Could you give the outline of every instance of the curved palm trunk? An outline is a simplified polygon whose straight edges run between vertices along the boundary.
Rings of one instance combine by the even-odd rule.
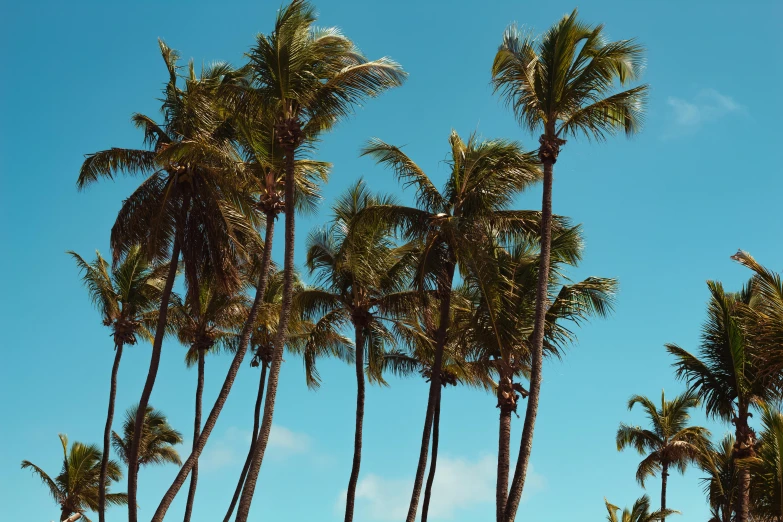
[[[441,386],[441,371],[447,330],[449,326],[450,314],[451,288],[456,267],[456,263],[452,260],[446,268],[446,277],[439,288],[441,296],[439,324],[436,347],[433,364],[429,391],[428,402],[416,475],[406,522],[415,522],[427,461],[430,438],[432,427],[435,407],[440,400]]]
[[[283,293],[278,330],[276,335],[261,426],[256,442],[251,463],[238,507],[236,521],[241,522],[247,521],[258,476],[266,450],[272,425],[277,389],[282,361],[283,351],[287,337],[293,293],[295,222],[295,209],[294,205],[295,189],[294,157],[295,147],[292,143],[286,143],[285,162],[285,243]]]
[[[242,491],[250,465],[253,456],[256,439],[258,435],[260,420],[261,406],[263,401],[264,387],[266,381],[267,363],[263,361],[254,413],[254,422],[250,447],[238,482],[228,510],[224,518],[224,522],[229,522]]]
[[[496,518],[497,522],[502,522],[504,516],[508,495],[508,481],[510,470],[510,441],[511,431],[512,409],[505,405],[501,405],[499,419],[499,440],[496,490]]]
[[[106,479],[110,450],[111,427],[113,422],[117,382],[117,376],[123,349],[123,342],[118,342],[115,346],[115,354],[111,376],[110,393],[107,416],[104,432],[103,445],[103,451],[99,479],[99,506],[98,510],[100,522],[105,522],[105,511]]]
[[[427,522],[429,506],[431,498],[432,489],[436,472],[438,454],[439,436],[439,421],[440,417],[442,394],[435,406],[433,420],[432,443],[432,451],[430,459],[430,465],[424,496],[422,507],[421,522]]]
[[[271,249],[274,231],[273,220],[267,220],[265,242],[261,266],[261,271],[253,304],[240,334],[239,344],[220,391],[191,454],[185,462],[161,501],[152,519],[153,522],[161,522],[174,499],[203,450],[210,434],[225,403],[245,354],[250,337],[267,284],[271,259]]]
[[[200,434],[202,410],[202,400],[204,384],[205,362],[205,350],[199,347],[198,356],[198,371],[196,395],[195,407],[193,449],[196,449],[196,443]],[[198,478],[198,462],[196,461],[191,473],[191,480],[187,500],[184,518],[184,522],[189,522],[191,518],[194,499],[196,491]]]
[[[524,487],[527,469],[532,451],[533,437],[539,401],[542,376],[544,331],[547,308],[547,289],[549,277],[551,245],[553,165],[556,159],[556,145],[547,142],[547,138],[542,137],[539,155],[543,163],[544,177],[542,203],[540,260],[536,296],[535,319],[532,337],[532,349],[530,387],[519,454],[506,506],[504,521],[513,522],[515,518]]]
[[[83,514],[79,513],[70,514],[70,510],[63,509],[61,513],[61,519],[60,517],[61,522],[74,522],[82,518]]]
[[[129,450],[128,463],[138,463],[138,448],[147,407],[155,381],[160,361],[162,342],[164,337],[169,301],[176,275],[181,245],[178,230],[173,244],[169,270],[161,299],[149,370],[138,406],[134,429],[134,433]],[[129,522],[137,522],[137,491],[138,465],[129,465],[128,472],[128,500]]]
[[[669,475],[668,470],[669,465],[666,461],[662,465],[662,470],[661,477],[662,481],[661,498],[661,510],[664,511],[666,510],[666,495],[668,476]],[[661,517],[661,522],[665,522],[665,516]]]
[[[357,384],[357,395],[355,423],[354,452],[352,466],[347,493],[346,502],[345,522],[352,522],[354,513],[355,495],[360,470],[363,432],[363,422],[365,399],[364,356],[364,338],[363,327],[357,324],[355,327],[355,365]]]

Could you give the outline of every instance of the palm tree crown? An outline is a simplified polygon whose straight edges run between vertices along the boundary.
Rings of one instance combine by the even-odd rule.
[[[645,495],[636,500],[636,501],[631,509],[625,508],[618,518],[619,507],[612,504],[605,500],[606,509],[608,513],[607,518],[607,522],[652,522],[663,519],[666,515],[678,512],[671,510],[661,510],[650,513],[650,498]]]
[[[61,507],[61,520],[67,519],[71,514],[78,513],[89,520],[83,513],[87,510],[98,511],[98,499],[100,467],[102,456],[100,449],[95,445],[87,445],[76,441],[68,449],[68,439],[65,434],[59,435],[63,450],[63,463],[61,472],[53,479],[38,466],[26,460],[22,461],[21,469],[29,469],[40,478],[49,491],[53,498]],[[123,475],[117,462],[109,460],[107,476],[107,483],[119,481]],[[106,502],[112,505],[123,505],[127,503],[127,495],[123,493],[106,493]]]
[[[183,442],[183,438],[180,432],[171,427],[163,413],[148,405],[141,432],[141,438],[139,446],[137,467],[155,464],[159,465],[169,463],[181,465],[181,460],[179,454],[174,446]],[[127,409],[122,429],[122,436],[114,432],[112,438],[112,443],[115,450],[125,464],[129,466],[129,449],[134,432],[137,410],[137,405]]]

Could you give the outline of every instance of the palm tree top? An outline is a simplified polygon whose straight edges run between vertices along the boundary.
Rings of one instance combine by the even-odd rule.
[[[607,511],[607,522],[651,522],[660,520],[671,514],[679,514],[679,512],[672,509],[660,510],[650,513],[650,501],[648,495],[644,495],[636,500],[633,506],[630,510],[626,507],[622,512],[618,518],[619,507],[611,504],[608,500],[604,499]]]
[[[630,135],[638,131],[642,124],[648,86],[642,85],[619,92],[615,91],[615,83],[624,86],[640,77],[644,67],[644,48],[632,39],[611,42],[606,39],[603,25],[593,26],[578,20],[578,11],[574,9],[538,38],[514,25],[507,28],[492,67],[493,86],[512,110],[520,123],[532,131],[540,130],[549,135],[562,138],[579,133],[589,138],[601,139],[620,130]]]
[[[180,457],[174,446],[183,442],[182,434],[169,425],[168,420],[162,412],[148,405],[144,419],[138,453],[138,466],[171,463],[178,465],[182,464]],[[115,432],[112,433],[112,445],[123,462],[128,465],[129,450],[133,436],[138,406],[134,405],[126,411],[122,429],[123,437]]]

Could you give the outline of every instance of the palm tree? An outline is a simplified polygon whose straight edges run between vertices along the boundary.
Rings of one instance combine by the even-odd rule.
[[[187,346],[186,363],[189,367],[197,365],[197,380],[195,408],[193,445],[196,446],[201,430],[202,400],[205,372],[205,356],[209,353],[215,353],[230,346],[230,341],[234,339],[246,318],[249,307],[246,297],[242,293],[230,294],[223,293],[213,284],[206,280],[201,280],[199,288],[188,288],[188,293],[184,303],[177,303],[171,313],[171,321],[181,343]],[[185,522],[190,521],[198,478],[198,466],[196,462],[191,472],[191,479],[184,518]]]
[[[702,479],[704,490],[709,502],[712,517],[709,522],[732,522],[732,515],[737,504],[738,490],[738,469],[734,457],[735,438],[731,435],[726,435],[717,448],[710,448],[702,454],[700,461],[700,467],[709,475]]]
[[[676,345],[667,344],[666,348],[676,359],[674,365],[677,376],[686,380],[690,388],[704,405],[708,416],[733,423],[735,427],[734,461],[754,457],[755,434],[748,422],[751,406],[767,400],[774,394],[767,376],[760,371],[754,347],[747,337],[748,326],[753,316],[752,309],[755,303],[755,285],[752,281],[738,293],[727,293],[720,282],[709,281],[710,300],[708,306],[708,317],[703,327],[699,355],[695,356]],[[750,514],[750,473],[746,467],[739,470],[739,488],[736,517],[738,522],[748,522]]]
[[[636,479],[643,488],[646,478],[660,472],[661,480],[661,511],[666,510],[666,494],[669,469],[674,467],[683,474],[688,465],[699,461],[701,456],[710,446],[708,429],[697,426],[688,426],[689,410],[699,405],[698,399],[692,391],[688,391],[667,402],[663,391],[661,397],[661,405],[658,409],[650,398],[634,395],[629,399],[628,406],[629,411],[637,404],[641,405],[650,421],[652,429],[645,429],[639,426],[620,425],[616,438],[618,452],[630,446],[635,448],[642,455],[648,454],[638,466]]]
[[[233,291],[240,281],[234,258],[244,256],[247,249],[252,249],[257,237],[253,227],[256,221],[249,203],[240,156],[233,148],[231,126],[226,120],[227,115],[218,104],[217,94],[224,85],[243,82],[244,73],[220,62],[206,69],[197,78],[191,62],[184,90],[179,87],[179,55],[161,41],[160,48],[169,76],[164,92],[162,111],[165,121],[159,126],[151,117],[135,114],[132,119],[135,125],[143,129],[145,149],[111,149],[88,155],[81,168],[77,184],[81,190],[102,177],[111,179],[120,173],[148,176],[123,204],[112,229],[111,242],[114,261],[134,245],[139,244],[149,259],[169,259],[169,270],[163,290],[148,374],[139,403],[139,416],[136,425],[140,430],[144,412],[156,380],[165,328],[169,300],[181,252],[184,261],[185,275],[191,285],[197,286],[198,272],[209,267],[224,291]],[[129,522],[137,522],[136,503],[137,475],[132,466],[128,473]],[[130,452],[134,456],[139,448],[131,447]]]
[[[760,404],[762,429],[755,457],[741,466],[749,466],[752,486],[751,497],[753,515],[758,519],[773,522],[783,522],[783,414],[779,407],[773,407],[767,404]]]
[[[440,373],[450,319],[450,301],[454,276],[458,264],[463,262],[472,247],[481,246],[489,235],[490,228],[500,236],[531,232],[538,227],[539,216],[536,212],[507,210],[514,196],[540,179],[540,171],[533,155],[522,151],[518,143],[501,140],[480,140],[474,135],[465,141],[453,130],[449,138],[451,151],[449,177],[441,193],[422,169],[399,148],[374,139],[364,148],[363,154],[392,169],[400,182],[415,187],[417,207],[382,205],[368,210],[393,224],[406,239],[420,241],[422,253],[413,284],[420,291],[433,290],[439,298],[440,309],[438,313],[433,370],[419,458],[407,521],[414,522],[426,466],[434,413],[441,391]]]
[[[349,325],[353,325],[357,390],[353,461],[347,492],[345,522],[353,521],[355,495],[361,462],[363,421],[365,404],[365,370],[371,380],[383,382],[381,374],[383,356],[388,347],[395,345],[394,326],[418,303],[418,293],[408,289],[416,253],[410,245],[396,246],[390,235],[392,231],[387,224],[379,220],[359,219],[359,214],[372,206],[393,204],[393,199],[372,195],[361,179],[338,198],[333,208],[334,219],[328,227],[313,232],[308,239],[307,266],[321,286],[302,290],[296,295],[296,303],[301,307],[305,318],[322,323],[330,331],[339,331]]]
[[[181,465],[181,461],[178,451],[173,447],[184,442],[181,433],[170,426],[164,414],[148,405],[143,420],[140,442],[136,445],[139,449],[137,455],[137,459],[133,465],[131,448],[135,445],[131,444],[137,432],[135,426],[138,406],[134,405],[127,410],[122,427],[122,437],[116,432],[112,432],[112,444],[120,459],[127,465],[129,470],[135,468],[138,473],[140,467],[150,465],[174,464]]]
[[[607,518],[607,522],[651,522],[659,520],[664,520],[667,515],[678,513],[677,511],[669,510],[661,510],[650,513],[650,503],[649,498],[645,495],[636,500],[631,510],[625,508],[618,519],[618,512],[620,508],[610,503],[605,499],[606,508],[608,513]]]
[[[643,85],[619,92],[614,91],[615,82],[623,86],[639,77],[642,69],[643,48],[632,40],[607,42],[602,25],[590,26],[578,20],[575,11],[564,17],[539,38],[524,34],[514,25],[506,30],[492,66],[493,85],[510,107],[521,125],[533,132],[540,132],[538,155],[543,165],[544,173],[541,227],[541,250],[531,368],[530,389],[520,449],[505,515],[507,522],[514,520],[521,497],[531,452],[541,384],[546,303],[551,241],[553,167],[567,136],[581,134],[599,140],[620,130],[630,135],[636,132],[641,125],[647,86]]]
[[[103,447],[98,490],[98,510],[100,522],[105,519],[105,509],[106,479],[109,461],[111,426],[113,421],[118,371],[124,346],[136,344],[138,334],[148,340],[152,337],[145,324],[156,311],[168,266],[164,265],[151,265],[144,257],[139,246],[134,246],[121,259],[118,265],[110,269],[108,262],[97,251],[95,260],[90,264],[74,252],[68,252],[76,261],[78,267],[83,273],[83,281],[88,290],[93,304],[99,309],[103,319],[103,324],[111,329],[115,353],[112,369],[108,410],[104,432]]]
[[[26,460],[21,461],[21,469],[29,468],[39,477],[61,509],[60,521],[73,521],[83,518],[90,522],[84,514],[86,510],[98,511],[99,507],[102,453],[96,445],[87,445],[74,441],[69,452],[67,435],[59,434],[63,450],[63,464],[60,474],[53,479],[38,466]],[[117,462],[109,460],[106,466],[106,480],[104,488],[108,489],[109,483],[121,480],[122,472]],[[104,491],[104,502],[113,505],[125,505],[128,500],[126,493],[111,493]]]
[[[272,359],[274,341],[276,337],[282,300],[282,291],[284,274],[273,266],[273,272],[269,277],[263,300],[250,341],[250,345],[253,356],[250,363],[251,367],[260,367],[260,377],[254,410],[253,425],[250,447],[229,507],[223,521],[229,521],[240,497],[253,455],[254,446],[259,432],[261,411],[267,372]],[[353,354],[350,340],[331,327],[335,325],[326,321],[314,323],[302,319],[300,312],[295,305],[289,325],[286,347],[291,353],[303,357],[307,387],[317,389],[320,385],[320,379],[315,362],[322,357],[332,356],[351,363]],[[294,301],[297,301],[297,294],[306,288],[295,273],[295,288]]]
[[[397,64],[385,58],[369,62],[350,40],[334,29],[318,29],[313,26],[316,19],[314,7],[303,0],[295,0],[279,11],[273,32],[268,35],[260,34],[249,55],[253,84],[252,98],[267,107],[275,107],[275,136],[284,154],[284,180],[285,245],[283,299],[277,338],[275,342],[260,432],[238,509],[237,520],[243,522],[247,519],[257,479],[270,433],[283,350],[290,317],[293,289],[295,218],[295,159],[307,142],[330,128],[356,105],[366,98],[377,96],[387,89],[401,85],[406,75]]]
[[[467,262],[471,272],[464,278],[472,301],[470,317],[462,327],[461,341],[473,355],[469,357],[477,363],[476,368],[484,368],[496,396],[499,413],[498,459],[496,489],[496,515],[498,522],[502,522],[508,495],[508,480],[510,468],[510,438],[512,413],[516,413],[519,397],[527,397],[528,391],[515,378],[530,376],[531,347],[539,265],[539,246],[534,238],[527,237],[505,246],[485,244],[483,254],[471,256]],[[617,284],[613,279],[590,277],[580,282],[564,285],[564,268],[577,265],[581,257],[582,245],[579,226],[558,231],[552,246],[552,269],[549,279],[547,301],[549,305],[546,317],[544,344],[544,355],[560,358],[568,345],[576,341],[576,335],[564,325],[567,321],[577,326],[592,316],[604,317],[611,312]]]

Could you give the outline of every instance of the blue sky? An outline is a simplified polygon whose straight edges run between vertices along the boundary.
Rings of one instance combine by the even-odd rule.
[[[749,274],[728,259],[740,247],[774,270],[783,268],[779,203],[783,182],[778,158],[783,110],[777,96],[783,76],[780,57],[781,3],[756,1],[637,2],[598,0],[578,5],[585,21],[604,22],[612,39],[636,37],[649,48],[645,80],[652,85],[647,124],[641,136],[595,144],[571,139],[564,149],[555,171],[554,210],[584,224],[587,249],[583,265],[572,274],[619,277],[621,287],[614,317],[584,326],[580,340],[563,362],[547,363],[530,482],[519,520],[602,520],[604,496],[617,505],[630,505],[642,492],[634,480],[637,455],[615,451],[614,434],[619,422],[642,422],[641,414],[624,409],[629,395],[681,392],[662,346],[666,341],[695,349],[707,297],[705,279],[719,279],[736,288]],[[113,354],[109,338],[80,283],[76,268],[64,252],[108,251],[108,233],[121,201],[139,181],[128,178],[77,193],[74,182],[84,154],[113,146],[139,146],[141,137],[128,120],[133,111],[157,116],[159,90],[167,77],[155,41],[159,36],[198,64],[220,59],[240,63],[256,32],[270,30],[278,2],[118,2],[3,2],[0,8],[0,46],[5,72],[0,92],[0,241],[6,254],[0,257],[3,366],[1,372],[0,488],[6,520],[53,520],[59,512],[40,483],[18,465],[25,458],[56,474],[61,461],[57,432],[83,442],[100,442]],[[411,74],[406,86],[372,101],[323,140],[317,157],[335,163],[320,214],[298,220],[300,262],[306,232],[323,221],[333,198],[361,175],[377,190],[399,192],[391,177],[357,152],[372,135],[400,145],[435,179],[444,179],[448,131],[514,138],[533,149],[537,140],[521,130],[489,88],[489,68],[504,27],[514,21],[541,31],[575,6],[571,2],[480,1],[318,1],[322,25],[338,25],[371,57],[392,56]],[[341,520],[339,498],[347,483],[352,449],[355,386],[352,368],[333,362],[322,363],[323,388],[316,393],[306,390],[301,362],[289,356],[283,368],[269,457],[263,467],[251,518],[255,520]],[[357,521],[402,520],[417,457],[427,387],[419,378],[369,390]],[[441,456],[431,519],[458,522],[490,519],[494,512],[493,460],[497,442],[496,399],[475,390],[447,389],[443,399]],[[235,482],[251,428],[257,370],[244,365],[203,457],[194,521],[212,521],[222,517]],[[184,347],[166,342],[153,401],[183,433],[191,430],[195,373],[183,365]],[[699,521],[708,518],[696,470],[670,479],[669,506],[683,511],[680,521]],[[148,344],[126,350],[119,377],[118,411],[138,400],[149,359]],[[142,520],[151,516],[176,468],[142,469],[139,501]],[[208,360],[205,404],[211,404],[229,362],[225,356]],[[540,195],[539,188],[519,198],[519,208],[537,208]],[[181,494],[169,513],[173,521],[183,514],[185,495]],[[660,495],[654,478],[646,489],[655,503]],[[513,446],[518,445],[521,421],[514,419]],[[109,521],[126,519],[123,509],[113,509]],[[708,423],[717,439],[728,426]]]

